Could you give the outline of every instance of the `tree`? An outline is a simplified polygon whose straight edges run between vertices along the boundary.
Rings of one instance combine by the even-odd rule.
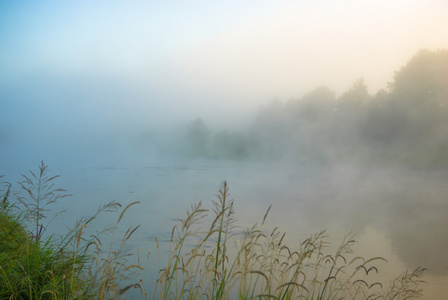
[[[424,49],[416,54],[407,64],[398,71],[395,72],[394,80],[388,85],[390,92],[397,97],[407,101],[412,100],[421,101],[434,98],[438,101],[447,101],[448,89],[447,81],[448,77],[448,50],[431,51]]]
[[[225,130],[215,134],[212,139],[212,153],[213,157],[219,158],[234,159],[240,159],[248,157],[248,138],[241,133],[232,133],[227,130]]]
[[[367,86],[364,82],[364,78],[358,78],[353,84],[349,89],[349,90],[343,93],[338,100],[339,100],[339,108],[342,110],[349,110],[349,111],[358,109],[363,103],[365,103],[371,99],[371,96],[369,95]]]
[[[316,121],[326,116],[327,112],[333,112],[335,107],[336,99],[334,91],[325,86],[321,86],[306,94],[298,101],[301,105],[299,114],[300,118],[311,121]]]
[[[389,93],[376,96],[374,100],[380,100],[378,105],[370,108],[364,127],[364,132],[366,136],[385,145],[392,145],[395,152],[405,159],[407,163],[446,165],[448,160],[448,86],[446,82],[448,78],[448,50],[431,51],[427,50],[421,50],[404,66],[396,72],[393,81],[388,85]]]
[[[208,128],[199,116],[198,118],[194,120],[189,122],[186,129],[186,140],[189,153],[194,156],[199,156],[206,155],[208,151],[208,147],[210,132]]]

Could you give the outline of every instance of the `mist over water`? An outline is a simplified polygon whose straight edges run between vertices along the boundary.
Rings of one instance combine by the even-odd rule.
[[[32,83],[25,80],[22,85],[4,87],[1,92],[7,107],[2,123],[6,130],[1,138],[2,171],[12,183],[21,180],[20,174],[36,167],[41,160],[48,164],[52,173],[62,175],[58,184],[74,195],[53,207],[55,211],[65,209],[70,212],[51,227],[58,233],[66,225],[74,224],[78,218],[89,215],[99,206],[113,200],[124,205],[140,200],[139,208],[128,212],[124,227],[141,224],[129,248],[154,251],[156,236],[162,244],[169,241],[172,227],[191,205],[200,201],[207,205],[213,200],[221,182],[227,180],[233,198],[241,231],[260,221],[268,207],[272,205],[268,220],[268,228],[279,227],[293,244],[325,228],[335,244],[348,232],[354,232],[369,247],[360,249],[373,256],[385,256],[391,263],[385,270],[385,279],[396,276],[405,268],[427,267],[430,282],[426,288],[429,296],[447,292],[448,261],[446,257],[448,226],[448,179],[445,126],[446,105],[441,101],[446,95],[440,81],[433,82],[430,88],[432,93],[417,116],[400,113],[414,109],[412,99],[402,103],[398,95],[410,95],[407,90],[400,90],[400,74],[413,71],[412,62],[395,77],[395,89],[373,96],[369,95],[363,82],[359,80],[339,98],[328,88],[320,87],[299,99],[286,102],[276,100],[248,114],[244,122],[223,127],[213,123],[212,114],[183,120],[175,115],[165,118],[154,111],[139,108],[139,97],[158,97],[139,94],[128,86],[92,85],[83,81],[41,78]],[[101,217],[94,231],[114,221],[110,215]],[[437,53],[423,52],[413,58],[417,62]],[[423,136],[413,131],[421,125],[425,126]],[[127,98],[134,99],[131,106],[124,104]],[[432,110],[432,105],[439,105],[437,112]],[[73,101],[64,102],[62,96]]]
[[[135,201],[142,202],[127,212],[123,227],[141,225],[128,246],[133,250],[155,252],[155,237],[166,246],[176,219],[184,216],[191,205],[200,201],[209,209],[221,182],[228,181],[241,231],[260,221],[271,204],[266,230],[279,227],[293,245],[326,228],[332,242],[337,244],[347,232],[354,232],[360,241],[355,250],[361,256],[382,256],[390,261],[383,268],[385,282],[407,268],[428,267],[423,299],[439,299],[448,293],[448,158],[448,58],[446,34],[446,3],[442,1],[377,2],[377,6],[350,1],[323,1],[320,5],[257,1],[257,5],[228,1],[224,4],[203,4],[199,10],[188,5],[154,4],[126,6],[113,1],[112,6],[50,4],[26,6],[0,4],[0,36],[4,42],[0,54],[0,171],[8,182],[17,183],[28,170],[35,171],[41,161],[48,165],[52,175],[60,174],[57,185],[73,195],[54,205],[53,211],[68,210],[64,217],[51,225],[51,230],[59,232],[83,216],[91,215],[98,206],[114,200],[125,206]],[[114,215],[104,214],[92,232],[116,220]]]
[[[275,163],[252,161],[230,161],[203,159],[170,159],[159,157],[134,156],[120,162],[113,158],[109,161],[99,157],[92,161],[50,166],[52,173],[62,174],[57,185],[67,189],[73,196],[63,200],[53,207],[53,212],[64,208],[68,211],[61,220],[56,220],[49,230],[64,233],[63,225],[71,226],[79,217],[91,215],[100,205],[113,200],[120,202],[123,207],[134,201],[142,202],[128,210],[121,224],[123,231],[130,226],[142,225],[127,245],[132,251],[138,248],[141,254],[151,250],[153,265],[157,259],[155,237],[160,241],[162,251],[161,258],[165,258],[172,227],[179,217],[183,218],[190,205],[201,201],[208,210],[221,182],[227,179],[232,197],[235,201],[236,216],[239,227],[236,231],[242,231],[261,221],[268,207],[272,204],[265,229],[269,233],[275,226],[286,232],[289,245],[296,245],[312,234],[326,229],[332,243],[336,246],[345,234],[353,231],[361,242],[355,248],[356,253],[367,257],[384,256],[390,263],[379,266],[384,285],[392,277],[397,276],[406,268],[410,269],[422,266],[428,268],[425,289],[429,295],[446,292],[446,281],[448,273],[448,263],[445,258],[448,205],[446,201],[448,172],[444,170],[415,171],[390,167],[368,168],[344,164],[329,166],[294,163]],[[91,229],[92,233],[116,221],[117,215],[104,213]],[[156,273],[156,264],[151,266]]]
[[[174,221],[195,203],[210,204],[222,181],[227,180],[235,205],[241,231],[260,221],[267,208],[273,204],[267,223],[287,232],[287,238],[296,243],[314,233],[327,229],[335,244],[348,232],[352,232],[372,246],[364,250],[373,256],[383,255],[391,261],[385,272],[390,277],[396,276],[405,268],[426,267],[432,282],[425,288],[429,295],[447,292],[448,261],[445,254],[448,243],[448,188],[447,153],[438,151],[446,142],[446,136],[442,134],[446,120],[435,115],[425,130],[432,136],[408,135],[409,129],[416,128],[428,110],[423,110],[420,118],[410,117],[405,128],[389,119],[388,102],[400,104],[392,92],[379,96],[369,96],[360,80],[338,100],[328,88],[319,88],[300,99],[287,102],[275,101],[247,115],[246,125],[229,124],[229,130],[207,122],[213,122],[210,116],[179,120],[175,115],[165,119],[149,109],[140,111],[138,104],[140,95],[122,86],[96,85],[80,82],[42,78],[32,84],[24,80],[24,86],[3,87],[1,97],[7,99],[2,121],[5,131],[1,138],[2,171],[12,183],[21,180],[20,174],[36,167],[42,159],[49,165],[52,173],[62,175],[59,184],[74,196],[55,205],[54,211],[65,209],[70,213],[53,225],[55,232],[87,215],[102,204],[115,200],[124,206],[135,201],[142,201],[138,208],[129,212],[124,227],[140,224],[141,228],[128,246],[135,249],[154,251],[156,236],[162,244],[168,242]],[[98,229],[114,221],[106,215],[99,220]],[[385,127],[366,127],[378,123],[376,117],[391,124]],[[419,147],[404,150],[403,145],[419,140]],[[134,97],[131,107],[122,103]],[[61,99],[63,95],[70,100],[68,106]],[[368,104],[356,101],[363,97]],[[53,88],[48,88],[49,82],[55,83]],[[393,110],[396,118],[403,117]],[[423,150],[430,155],[421,156]],[[375,249],[380,253],[369,253]],[[377,110],[386,107],[383,112]]]

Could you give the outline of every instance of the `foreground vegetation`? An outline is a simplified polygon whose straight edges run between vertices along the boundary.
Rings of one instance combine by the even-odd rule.
[[[0,299],[116,299],[138,294],[141,299],[316,299],[411,299],[420,297],[422,293],[420,286],[425,269],[421,268],[406,272],[391,281],[387,287],[374,276],[379,273],[379,265],[387,260],[381,257],[367,258],[353,254],[353,246],[356,241],[353,235],[347,234],[335,252],[330,254],[325,231],[315,234],[296,246],[286,245],[285,234],[276,229],[267,233],[263,228],[269,208],[260,225],[256,224],[242,234],[237,229],[233,206],[226,181],[221,185],[211,211],[204,209],[201,203],[192,206],[185,217],[172,230],[169,258],[158,273],[157,278],[153,283],[142,281],[138,272],[144,269],[140,264],[131,264],[124,246],[138,227],[129,227],[118,243],[114,241],[120,222],[129,208],[138,202],[131,203],[121,211],[115,224],[88,238],[84,233],[100,213],[120,210],[120,204],[113,202],[99,208],[93,216],[81,219],[62,237],[45,233],[53,218],[47,221],[48,206],[68,196],[65,190],[53,187],[56,176],[49,177],[47,167],[42,162],[37,173],[30,172],[19,185],[19,191],[13,191],[12,185],[6,182],[2,183],[0,197]],[[110,247],[103,247],[104,234],[109,232]]]

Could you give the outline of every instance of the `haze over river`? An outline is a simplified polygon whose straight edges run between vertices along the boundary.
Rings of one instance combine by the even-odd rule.
[[[61,174],[56,186],[67,189],[74,196],[60,200],[53,210],[67,209],[63,219],[53,224],[73,224],[78,217],[91,215],[99,205],[115,200],[121,203],[123,207],[134,201],[142,202],[126,211],[123,227],[142,225],[131,240],[130,246],[139,249],[141,254],[150,251],[156,256],[155,237],[163,244],[169,240],[176,218],[183,218],[192,204],[202,201],[204,207],[210,209],[221,182],[228,181],[231,196],[235,201],[236,218],[241,231],[261,221],[268,207],[272,205],[267,221],[267,229],[277,227],[287,233],[288,244],[294,246],[312,234],[326,229],[332,243],[337,246],[347,232],[355,233],[359,242],[354,248],[355,254],[367,257],[382,256],[390,262],[378,265],[380,273],[384,275],[383,284],[387,286],[389,279],[399,275],[402,271],[420,266],[428,268],[425,276],[424,299],[441,299],[442,295],[448,295],[448,260],[445,255],[448,244],[448,170],[417,170],[380,167],[357,167],[350,165],[321,166],[310,164],[276,163],[264,163],[252,161],[204,160],[144,157],[124,159],[105,156],[77,163],[58,161],[48,163],[51,174]],[[6,175],[12,182],[29,169],[37,170],[38,161],[19,170],[13,161],[6,163],[1,173]],[[117,214],[104,214],[96,224],[98,230],[105,224],[115,222]],[[53,225],[57,231],[64,227]]]
[[[448,0],[430,0],[234,1],[117,1],[16,1],[0,1],[0,176],[0,189],[10,181],[16,192],[28,169],[37,172],[41,161],[49,166],[49,175],[61,175],[54,184],[72,195],[49,207],[54,211],[67,210],[63,217],[51,223],[47,232],[63,233],[80,218],[93,215],[99,206],[116,200],[122,204],[121,209],[136,201],[140,203],[129,208],[119,224],[120,238],[129,226],[141,226],[125,244],[134,254],[138,248],[143,259],[150,250],[149,272],[153,280],[159,270],[156,237],[160,243],[161,265],[167,256],[172,228],[192,205],[201,201],[209,210],[222,182],[227,180],[238,221],[237,237],[247,228],[262,221],[268,207],[272,205],[264,229],[268,232],[276,227],[287,233],[285,242],[292,247],[314,234],[326,229],[332,245],[337,246],[350,231],[357,236],[354,254],[365,258],[383,256],[389,263],[378,262],[383,287],[407,269],[426,268],[423,300],[448,299],[448,84]],[[118,213],[103,213],[85,233],[87,237],[119,218]],[[107,235],[101,241],[106,246]]]

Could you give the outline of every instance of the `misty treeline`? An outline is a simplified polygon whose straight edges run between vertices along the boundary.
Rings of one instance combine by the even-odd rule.
[[[298,161],[314,161],[322,163],[345,160],[370,163],[400,163],[416,166],[448,166],[448,50],[429,51],[421,50],[404,66],[397,72],[386,88],[379,91],[374,95],[368,94],[368,88],[362,78],[355,81],[351,87],[337,98],[335,92],[325,86],[319,87],[299,98],[283,102],[276,100],[260,110],[249,130],[238,132],[222,131],[213,134],[201,118],[191,121],[185,128],[184,144],[181,150],[192,156],[201,157],[236,159],[292,159]]]

